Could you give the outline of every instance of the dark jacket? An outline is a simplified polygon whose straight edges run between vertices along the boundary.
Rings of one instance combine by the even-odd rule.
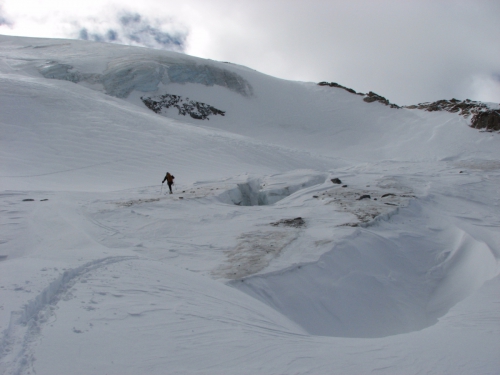
[[[165,177],[162,182],[163,184],[166,180],[168,184],[168,185],[172,185],[173,183],[173,181],[175,177],[168,172],[167,173]]]

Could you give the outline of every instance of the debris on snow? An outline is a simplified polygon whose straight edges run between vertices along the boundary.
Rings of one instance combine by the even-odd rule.
[[[227,262],[211,272],[215,278],[238,279],[254,274],[262,270],[268,266],[272,259],[278,256],[284,248],[297,238],[297,234],[289,230],[287,231],[270,231],[266,232],[258,231],[243,234],[238,237],[240,242],[234,249],[225,251]]]
[[[129,207],[133,205],[146,203],[155,202],[160,200],[160,198],[151,198],[149,199],[141,199],[133,200],[122,202],[118,202],[116,203],[118,206]]]
[[[276,222],[271,223],[272,226],[281,226],[279,225],[285,226],[298,228],[304,226],[305,224],[305,222],[303,218],[301,217],[296,217],[298,218],[290,219],[283,219]]]
[[[408,205],[410,198],[415,198],[411,189],[400,185],[397,181],[386,179],[378,182],[377,187],[369,190],[365,189],[357,189],[352,187],[334,188],[323,191],[318,197],[320,200],[324,200],[327,205],[332,204],[341,212],[347,212],[355,215],[358,220],[357,222],[348,221],[340,226],[350,226],[354,227],[368,224],[376,218],[382,215],[387,215],[395,209],[386,206],[401,207],[405,207]],[[390,189],[395,192],[385,193],[386,189]]]

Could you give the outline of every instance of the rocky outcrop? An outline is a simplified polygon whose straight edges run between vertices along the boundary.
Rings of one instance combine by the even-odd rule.
[[[371,91],[367,94],[361,93],[359,93],[352,89],[341,85],[337,83],[333,82],[319,82],[318,85],[321,86],[327,86],[332,87],[341,88],[353,94],[364,96],[363,100],[368,103],[374,102],[376,101],[389,106],[392,108],[400,108],[399,106],[393,103],[391,103],[385,98]]]
[[[461,101],[457,99],[453,99],[449,100],[441,100],[434,102],[430,102],[420,103],[416,105],[405,106],[405,108],[412,109],[419,109],[431,112],[434,111],[447,111],[453,113],[457,113],[465,117],[488,109],[488,108],[484,103],[476,101],[472,101],[468,99]]]
[[[369,103],[377,101],[392,108],[401,108],[401,107],[393,103],[391,103],[385,98],[371,91],[363,98],[364,101]]]
[[[473,101],[469,99],[463,100],[454,99],[448,100],[441,100],[434,102],[430,102],[420,103],[416,105],[403,106],[402,108],[410,109],[418,109],[431,112],[436,111],[446,111],[452,113],[456,113],[466,118],[471,117],[470,123],[470,127],[487,131],[500,131],[500,109],[493,109],[484,103],[477,101]],[[363,100],[368,103],[378,102],[393,108],[401,108],[401,107],[391,102],[382,96],[370,91],[368,94],[358,93],[354,90],[333,82],[321,82],[317,85],[332,87],[341,88],[353,94],[364,96]]]
[[[419,109],[431,112],[434,111],[446,111],[452,113],[456,113],[466,118],[472,116],[470,126],[477,129],[483,129],[487,131],[500,131],[500,110],[492,109],[485,104],[481,102],[468,99],[462,101],[457,99],[452,99],[450,100],[441,100],[430,103],[429,102],[423,103],[417,105],[405,106],[405,108],[412,109]]]
[[[346,87],[334,82],[321,82],[317,84],[320,86],[325,86],[341,88],[351,93],[359,95],[365,95],[362,93],[358,93],[354,90]]]
[[[500,110],[489,110],[487,111],[479,112],[472,117],[470,126],[477,129],[484,129],[487,131],[500,131]]]
[[[178,95],[166,94],[155,97],[141,97],[141,99],[146,106],[154,112],[159,114],[163,111],[171,107],[178,109],[178,114],[184,116],[188,114],[193,118],[203,120],[208,119],[209,116],[214,115],[219,115],[224,116],[225,112],[207,104],[190,100],[186,97],[185,99]]]

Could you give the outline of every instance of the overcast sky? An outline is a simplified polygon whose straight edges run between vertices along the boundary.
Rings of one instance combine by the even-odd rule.
[[[120,0],[59,0],[0,0],[0,34],[27,36],[83,39],[144,46],[177,51],[191,55],[240,64],[280,78],[305,81],[333,81],[362,92],[373,91],[400,105],[453,98],[500,102],[500,0],[265,0]]]

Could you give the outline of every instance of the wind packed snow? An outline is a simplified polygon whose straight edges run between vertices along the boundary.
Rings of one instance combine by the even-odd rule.
[[[420,374],[498,374],[500,369],[500,197],[500,134],[469,128],[467,119],[456,114],[386,106],[336,87],[276,79],[238,65],[205,60],[171,52],[91,42],[0,36],[0,374]],[[205,122],[174,109],[155,114],[140,97],[163,97],[168,94],[225,111]],[[176,176],[172,195],[161,182],[167,171]]]

